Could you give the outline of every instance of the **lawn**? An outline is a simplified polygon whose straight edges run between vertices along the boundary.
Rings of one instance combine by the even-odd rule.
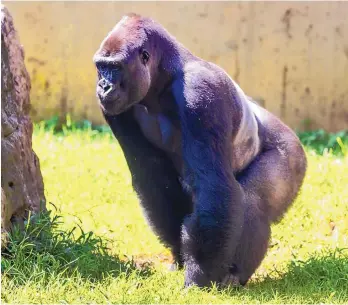
[[[321,131],[301,134],[301,140],[307,145],[308,169],[301,193],[282,221],[272,226],[272,238],[267,256],[250,282],[243,288],[229,288],[224,290],[191,288],[183,289],[183,271],[168,272],[168,266],[171,261],[170,253],[157,239],[145,222],[136,195],[132,189],[130,175],[120,147],[107,129],[92,130],[88,125],[77,129],[68,122],[61,132],[53,132],[48,124],[36,124],[33,139],[34,149],[39,156],[44,180],[49,213],[33,217],[26,223],[26,232],[13,231],[8,247],[3,253],[1,262],[2,278],[1,301],[8,303],[296,303],[348,303],[348,138],[346,133],[337,139],[337,135],[328,135]],[[331,151],[324,148],[330,145]]]

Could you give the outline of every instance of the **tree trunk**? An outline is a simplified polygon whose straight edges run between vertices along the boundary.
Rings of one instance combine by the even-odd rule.
[[[7,9],[1,5],[1,102],[1,219],[1,228],[2,240],[5,241],[7,233],[15,223],[23,227],[24,221],[27,218],[29,210],[35,212],[45,209],[45,202],[43,182],[38,158],[32,149],[32,138],[33,126],[29,116],[30,100],[29,96],[31,87],[29,76],[24,64],[24,54],[23,49],[19,42],[17,33],[14,27],[12,18]]]

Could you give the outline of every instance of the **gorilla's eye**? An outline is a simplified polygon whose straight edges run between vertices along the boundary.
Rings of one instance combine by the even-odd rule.
[[[148,52],[146,50],[142,50],[141,54],[141,58],[144,65],[145,64],[148,62],[150,56]]]

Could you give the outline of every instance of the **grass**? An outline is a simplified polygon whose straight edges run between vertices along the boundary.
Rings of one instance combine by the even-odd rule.
[[[210,289],[183,289],[183,271],[170,272],[166,269],[171,261],[170,253],[157,239],[148,227],[142,215],[137,198],[131,186],[131,179],[121,150],[108,129],[103,127],[92,128],[88,122],[77,125],[69,121],[61,130],[56,130],[54,120],[36,125],[33,138],[34,149],[39,156],[45,184],[48,212],[30,217],[23,232],[14,229],[7,247],[2,253],[1,265],[2,277],[1,301],[8,303],[295,303],[348,303],[348,138],[347,133],[327,134],[321,131],[299,134],[306,145],[309,167],[301,193],[282,221],[272,227],[272,238],[267,256],[246,288],[231,288],[219,291],[214,287]]]

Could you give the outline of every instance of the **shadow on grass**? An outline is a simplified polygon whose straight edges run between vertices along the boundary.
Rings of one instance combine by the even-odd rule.
[[[17,284],[24,284],[30,280],[47,280],[53,276],[65,278],[80,277],[94,282],[99,281],[109,276],[116,277],[122,275],[127,276],[134,272],[141,277],[147,277],[153,273],[151,265],[144,266],[140,269],[136,266],[135,262],[131,260],[121,260],[119,257],[110,255],[105,240],[93,234],[93,232],[84,232],[82,228],[78,226],[69,231],[60,229],[61,220],[61,216],[52,216],[50,211],[38,215],[32,216],[29,223],[27,223],[24,231],[14,228],[8,238],[8,243],[6,248],[2,251],[1,266],[1,272]]]
[[[314,303],[326,302],[348,301],[348,249],[335,249],[313,254],[310,258],[305,261],[295,259],[291,261],[286,271],[282,272],[273,271],[275,273],[248,284],[245,288],[231,288],[230,294],[241,294],[245,293],[245,289],[249,292],[247,293],[255,296],[261,302],[273,301],[276,299],[286,302],[291,302],[291,300],[309,300]]]

